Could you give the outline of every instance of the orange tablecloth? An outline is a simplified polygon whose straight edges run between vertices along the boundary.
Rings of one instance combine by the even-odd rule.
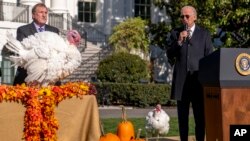
[[[98,141],[100,136],[99,117],[99,113],[97,104],[95,96],[91,95],[83,96],[83,99],[73,98],[62,101],[56,109],[56,117],[59,122],[59,129],[57,133],[58,141]],[[23,121],[25,110],[24,106],[19,103],[2,102],[0,105],[0,141],[21,141],[23,133]]]

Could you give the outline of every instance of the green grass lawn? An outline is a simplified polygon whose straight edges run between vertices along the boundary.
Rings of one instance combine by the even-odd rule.
[[[109,118],[105,119],[101,119],[102,124],[104,125],[104,129],[105,133],[116,133],[117,126],[121,120],[121,118]],[[129,118],[128,120],[132,122],[134,126],[136,133],[139,128],[143,129],[142,130],[141,135],[141,137],[145,137],[146,136],[145,131],[145,125],[146,121],[145,118]],[[168,134],[164,136],[179,136],[178,122],[177,117],[171,117],[170,120],[170,129]],[[189,135],[194,135],[194,121],[193,117],[190,117],[189,120]]]

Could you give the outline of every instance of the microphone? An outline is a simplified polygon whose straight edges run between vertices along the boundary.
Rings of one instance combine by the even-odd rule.
[[[186,42],[190,40],[191,36],[191,28],[190,30],[187,24],[185,24],[185,31],[187,31],[187,35],[188,36],[184,37],[184,42]]]
[[[184,26],[185,31],[188,31],[188,25],[186,23]],[[184,37],[183,42],[186,42],[187,41],[187,37]]]

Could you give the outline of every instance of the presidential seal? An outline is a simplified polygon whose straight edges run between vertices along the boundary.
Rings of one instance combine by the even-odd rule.
[[[250,75],[250,55],[246,53],[242,53],[238,55],[236,59],[235,66],[238,73],[242,75]]]

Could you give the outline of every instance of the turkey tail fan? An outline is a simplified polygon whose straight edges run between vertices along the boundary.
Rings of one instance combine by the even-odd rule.
[[[12,55],[8,57],[4,57],[9,60],[13,63],[11,66],[12,67],[16,66],[20,66],[24,63],[21,61],[21,57],[17,56],[14,56]]]
[[[7,49],[16,54],[19,54],[20,49],[22,49],[22,47],[20,48],[18,47],[14,44],[10,42],[8,42],[5,46]],[[21,45],[20,41],[19,44]]]
[[[9,38],[14,38],[10,30],[7,30],[6,33],[0,34],[0,50],[3,50],[4,48],[4,47],[9,40]]]
[[[18,40],[14,39],[11,39],[5,46],[11,53],[12,55],[8,56],[10,57],[5,57],[14,63],[13,65],[21,66],[23,62],[22,63],[22,58],[20,57],[20,53],[24,52],[25,50],[24,51],[23,46]],[[18,55],[13,55],[13,53],[16,54]]]
[[[30,61],[23,67],[28,70],[27,71],[28,76],[25,78],[25,82],[29,82],[38,81],[39,83],[43,83],[42,82],[46,76],[46,72],[47,66],[46,60],[32,60]]]
[[[23,51],[23,46],[20,41],[19,41],[16,39],[11,35],[7,35],[8,39],[7,37],[8,43],[7,41],[6,48],[8,49],[14,53],[19,54],[22,49]]]

